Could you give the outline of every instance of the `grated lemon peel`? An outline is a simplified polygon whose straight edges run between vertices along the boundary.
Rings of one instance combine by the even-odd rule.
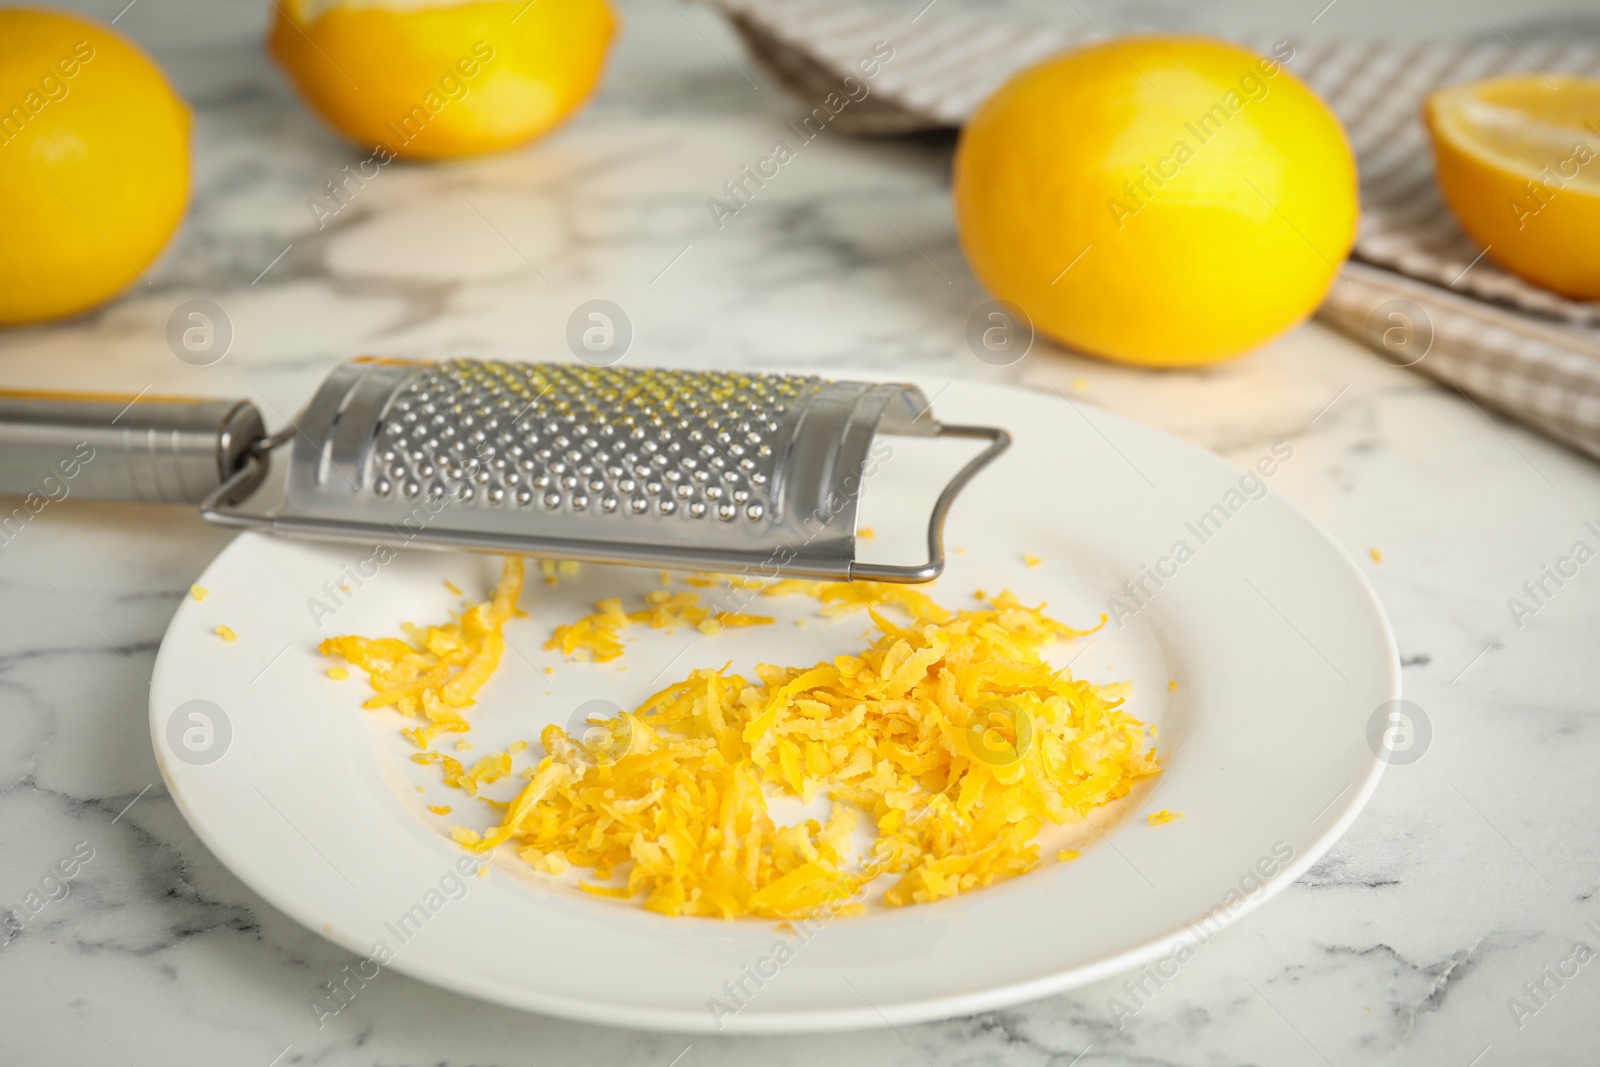
[[[426,749],[440,732],[466,732],[469,728],[460,709],[472,705],[476,693],[495,671],[504,649],[503,624],[513,616],[525,577],[522,558],[508,556],[491,600],[469,606],[455,622],[426,628],[407,627],[414,644],[397,638],[372,638],[350,635],[325,639],[318,648],[325,655],[340,657],[366,671],[376,693],[363,704],[367,709],[391,706],[403,714],[426,720],[426,724],[403,732],[420,748]]]
[[[796,918],[848,901],[881,874],[897,875],[883,899],[892,906],[937,900],[1023,873],[1038,864],[1037,833],[1048,823],[1074,823],[1160,768],[1153,751],[1144,750],[1143,726],[1098,686],[1064,677],[1040,656],[1041,648],[1058,637],[1080,635],[1004,592],[986,610],[955,613],[940,608],[902,628],[867,606],[881,634],[864,652],[801,668],[762,665],[753,681],[722,671],[701,670],[650,697],[638,710],[605,721],[606,737],[578,739],[551,725],[541,739],[548,753],[498,826],[485,835],[459,834],[458,840],[482,852],[512,840],[533,866],[549,870],[553,858],[623,885],[584,885],[594,894],[642,899],[645,908],[673,916]],[[983,738],[983,710],[998,699],[1026,716],[1030,741],[999,761],[972,740],[974,723]],[[825,792],[833,801],[830,818],[777,827],[768,812],[767,790],[808,800]],[[862,816],[874,820],[878,838],[857,868],[849,837]],[[827,598],[834,583],[804,583],[807,591]],[[872,589],[865,597],[890,600],[890,591]]]
[[[949,897],[1025,873],[1040,863],[1037,835],[1046,825],[1076,823],[1162,768],[1142,723],[1124,709],[1128,685],[1098,686],[1051,667],[1042,654],[1051,642],[1095,632],[1068,627],[1003,591],[978,610],[953,612],[919,590],[892,583],[789,581],[749,584],[765,596],[810,595],[829,618],[864,609],[877,631],[867,648],[806,667],[758,665],[749,679],[730,670],[694,670],[628,712],[592,721],[581,739],[552,724],[540,734],[544,757],[520,773],[526,782],[508,803],[480,795],[479,789],[512,775],[512,758],[525,741],[468,766],[427,746],[437,733],[467,729],[461,710],[493,671],[521,583],[520,561],[510,560],[490,603],[469,608],[458,623],[416,631],[418,644],[353,637],[325,640],[322,650],[368,669],[376,694],[366,703],[430,720],[407,733],[423,748],[412,760],[440,766],[446,783],[504,812],[486,833],[456,825],[451,837],[479,854],[509,844],[534,869],[553,875],[582,869],[581,889],[599,896],[635,900],[661,915],[784,919],[857,912],[868,884],[887,874],[886,905],[903,906]],[[605,662],[622,654],[620,631],[639,622],[658,628],[764,617],[712,611],[696,594],[657,589],[641,612],[624,612],[619,600],[600,601],[595,614],[557,628],[547,647]],[[769,796],[828,799],[831,814],[782,827],[771,818]],[[858,823],[876,830],[874,843],[859,856],[851,841]],[[895,624],[879,610],[893,607],[910,621]]]

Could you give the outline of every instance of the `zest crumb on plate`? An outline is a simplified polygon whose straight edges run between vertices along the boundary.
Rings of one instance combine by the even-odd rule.
[[[441,816],[450,814],[453,809],[450,805],[429,805],[428,807],[431,812]]]
[[[1381,550],[1375,547],[1369,549],[1369,556],[1375,564],[1383,564],[1383,556]]]
[[[1039,566],[1042,562],[1041,558],[1030,553],[1025,553],[1022,558],[1024,563],[1027,567],[1033,568]]]
[[[574,577],[581,573],[581,565],[578,561],[543,559],[539,561],[541,573],[547,585],[557,585],[560,577]]]
[[[334,680],[341,681],[349,679],[349,672],[347,668],[338,666],[334,666],[329,668],[326,673],[329,678]]]
[[[238,641],[238,636],[232,628],[226,625],[217,625],[214,630],[215,634],[219,636],[224,642],[231,643]]]
[[[195,601],[203,601],[210,591],[208,589],[197,584],[193,584],[190,590],[190,594]]]
[[[1169,823],[1185,815],[1181,812],[1173,812],[1167,809],[1162,809],[1152,813],[1147,818],[1147,823],[1151,825],[1161,825]]]
[[[876,534],[873,527],[861,527],[856,533],[856,538],[869,540],[875,538]]]
[[[619,633],[637,623],[644,623],[655,629],[674,630],[691,627],[704,634],[713,634],[726,627],[743,627],[774,624],[775,618],[741,612],[713,611],[696,592],[686,590],[674,593],[666,589],[654,589],[644,595],[645,608],[626,613],[619,598],[609,598],[596,602],[595,613],[557,627],[544,647],[549,651],[559,651],[570,656],[583,655],[598,663],[608,662],[622,656],[624,649]],[[694,576],[689,579],[692,583],[705,584],[708,580]]]

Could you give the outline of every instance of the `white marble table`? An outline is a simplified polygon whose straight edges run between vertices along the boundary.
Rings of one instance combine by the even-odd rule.
[[[1420,763],[1392,769],[1351,833],[1296,886],[1216,939],[1120,1031],[1109,1006],[1123,979],[982,1017],[858,1034],[759,1039],[689,1038],[571,1024],[478,1003],[388,972],[321,1030],[308,1003],[350,957],[266,904],[219,865],[184,824],[159,781],[145,724],[146,676],[178,598],[229,537],[178,511],[71,501],[53,505],[0,549],[0,905],[16,906],[58,860],[93,849],[64,896],[31,916],[0,950],[0,1064],[254,1065],[781,1064],[1444,1064],[1596,1063],[1600,962],[1549,981],[1578,940],[1600,949],[1600,805],[1596,577],[1585,568],[1519,629],[1505,603],[1600,520],[1600,469],[1315,326],[1304,327],[1245,360],[1207,372],[1144,375],[1041,348],[1005,371],[979,363],[962,340],[967,316],[982,298],[951,233],[947,142],[855,143],[825,135],[719,232],[704,203],[743,164],[761,156],[793,108],[754,68],[711,11],[638,2],[601,98],[570,127],[531,151],[437,169],[389,166],[320,232],[306,201],[361,154],[330,136],[295,103],[258,48],[264,4],[142,0],[119,23],[159,55],[197,111],[196,195],[186,226],[147,286],[72,324],[0,334],[0,384],[251,395],[275,423],[301,402],[331,363],[358,352],[524,358],[563,353],[566,317],[579,302],[601,296],[625,307],[637,330],[631,360],[671,364],[887,368],[1060,387],[1243,461],[1285,436],[1299,458],[1273,485],[1313,513],[1364,565],[1391,614],[1405,660],[1406,693],[1432,717],[1434,744]],[[1443,2],[1431,8],[1343,0],[1318,26],[1342,32],[1478,32],[1563,11],[1560,4]],[[223,361],[201,369],[176,360],[163,339],[170,311],[192,297],[223,306],[236,336]],[[1264,4],[1221,3],[1182,16],[1241,31],[1310,20],[1321,0],[1289,16]],[[108,19],[123,0],[83,0],[82,7]],[[1128,13],[1085,5],[1097,22],[1125,24]],[[1177,8],[1143,5],[1140,19],[1175,21]],[[1529,1001],[1523,983],[1543,981],[1548,993]]]

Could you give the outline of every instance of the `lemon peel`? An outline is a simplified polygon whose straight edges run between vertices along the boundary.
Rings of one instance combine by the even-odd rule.
[[[883,899],[889,905],[911,905],[950,896],[1024,873],[1038,864],[1037,834],[1047,823],[1075,823],[1161,768],[1153,750],[1145,750],[1143,725],[1102,689],[1050,667],[1040,652],[1056,638],[1081,634],[1002,592],[984,610],[954,613],[936,605],[905,627],[888,622],[872,603],[916,601],[887,589],[861,589],[861,599],[841,596],[831,583],[804,583],[781,590],[823,596],[826,608],[865,605],[881,634],[866,650],[807,667],[757,666],[754,680],[723,670],[698,670],[649,697],[636,711],[604,720],[580,739],[552,724],[540,737],[547,753],[499,825],[485,835],[460,829],[456,840],[479,852],[513,841],[522,857],[539,870],[589,869],[594,880],[579,883],[593,895],[642,900],[644,908],[671,916],[795,918],[848,905],[882,874],[895,876]],[[972,726],[994,700],[1007,700],[1027,718],[1029,742],[1000,760],[972,745]],[[830,816],[781,827],[770,817],[768,792],[810,800],[825,793],[832,798]],[[876,840],[865,855],[855,855],[849,838],[862,818],[876,827]]]

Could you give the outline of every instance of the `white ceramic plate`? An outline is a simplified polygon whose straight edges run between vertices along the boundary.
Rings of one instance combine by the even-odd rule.
[[[424,980],[505,1004],[578,1019],[643,1028],[769,1032],[861,1028],[970,1013],[1050,994],[1148,963],[1168,973],[1180,944],[1197,944],[1301,875],[1351,823],[1375,787],[1383,766],[1367,743],[1369,719],[1400,692],[1396,646],[1378,601],[1351,561],[1311,520],[1258,479],[1170,437],[1087,406],[1024,390],[957,382],[936,398],[941,420],[1006,425],[1016,445],[964,492],[948,521],[951,563],[934,594],[951,606],[971,606],[971,591],[1008,586],[1070,623],[1091,623],[1117,594],[1134,613],[1054,654],[1083,678],[1132,681],[1131,711],[1156,727],[1166,772],[1085,828],[1048,833],[1043,856],[1076,841],[1083,856],[952,901],[832,919],[809,937],[769,922],[664,918],[529,872],[508,848],[483,879],[455,877],[465,853],[447,838],[450,824],[489,825],[488,812],[440,783],[438,768],[413,764],[396,713],[360,711],[364,680],[331,681],[315,644],[335,633],[396,634],[399,621],[440,622],[460,605],[445,580],[480,598],[499,570],[495,558],[414,551],[361,576],[372,549],[241,536],[204,573],[205,601],[185,600],[162,643],[151,693],[151,731],[164,778],[185,817],[218,858],[270,902],[352,952]],[[536,757],[538,730],[597,697],[631,706],[692,667],[807,662],[861,646],[864,618],[793,625],[809,602],[770,600],[780,623],[711,636],[646,632],[612,665],[567,664],[541,648],[553,625],[582,614],[596,597],[654,588],[655,572],[589,566],[580,580],[553,587],[531,581],[500,672],[480,695],[467,760],[527,738]],[[926,500],[952,466],[952,443],[895,442],[862,507],[881,536],[862,545],[876,559],[911,549]],[[1184,816],[1152,827],[1144,816],[1164,807]],[[220,709],[209,729],[191,700]],[[1122,586],[1143,579],[1142,607]],[[218,623],[238,632],[235,644],[214,636]],[[427,804],[454,804],[450,817],[432,815]],[[1301,462],[1280,448],[1273,467]],[[520,777],[489,791],[508,797]]]

